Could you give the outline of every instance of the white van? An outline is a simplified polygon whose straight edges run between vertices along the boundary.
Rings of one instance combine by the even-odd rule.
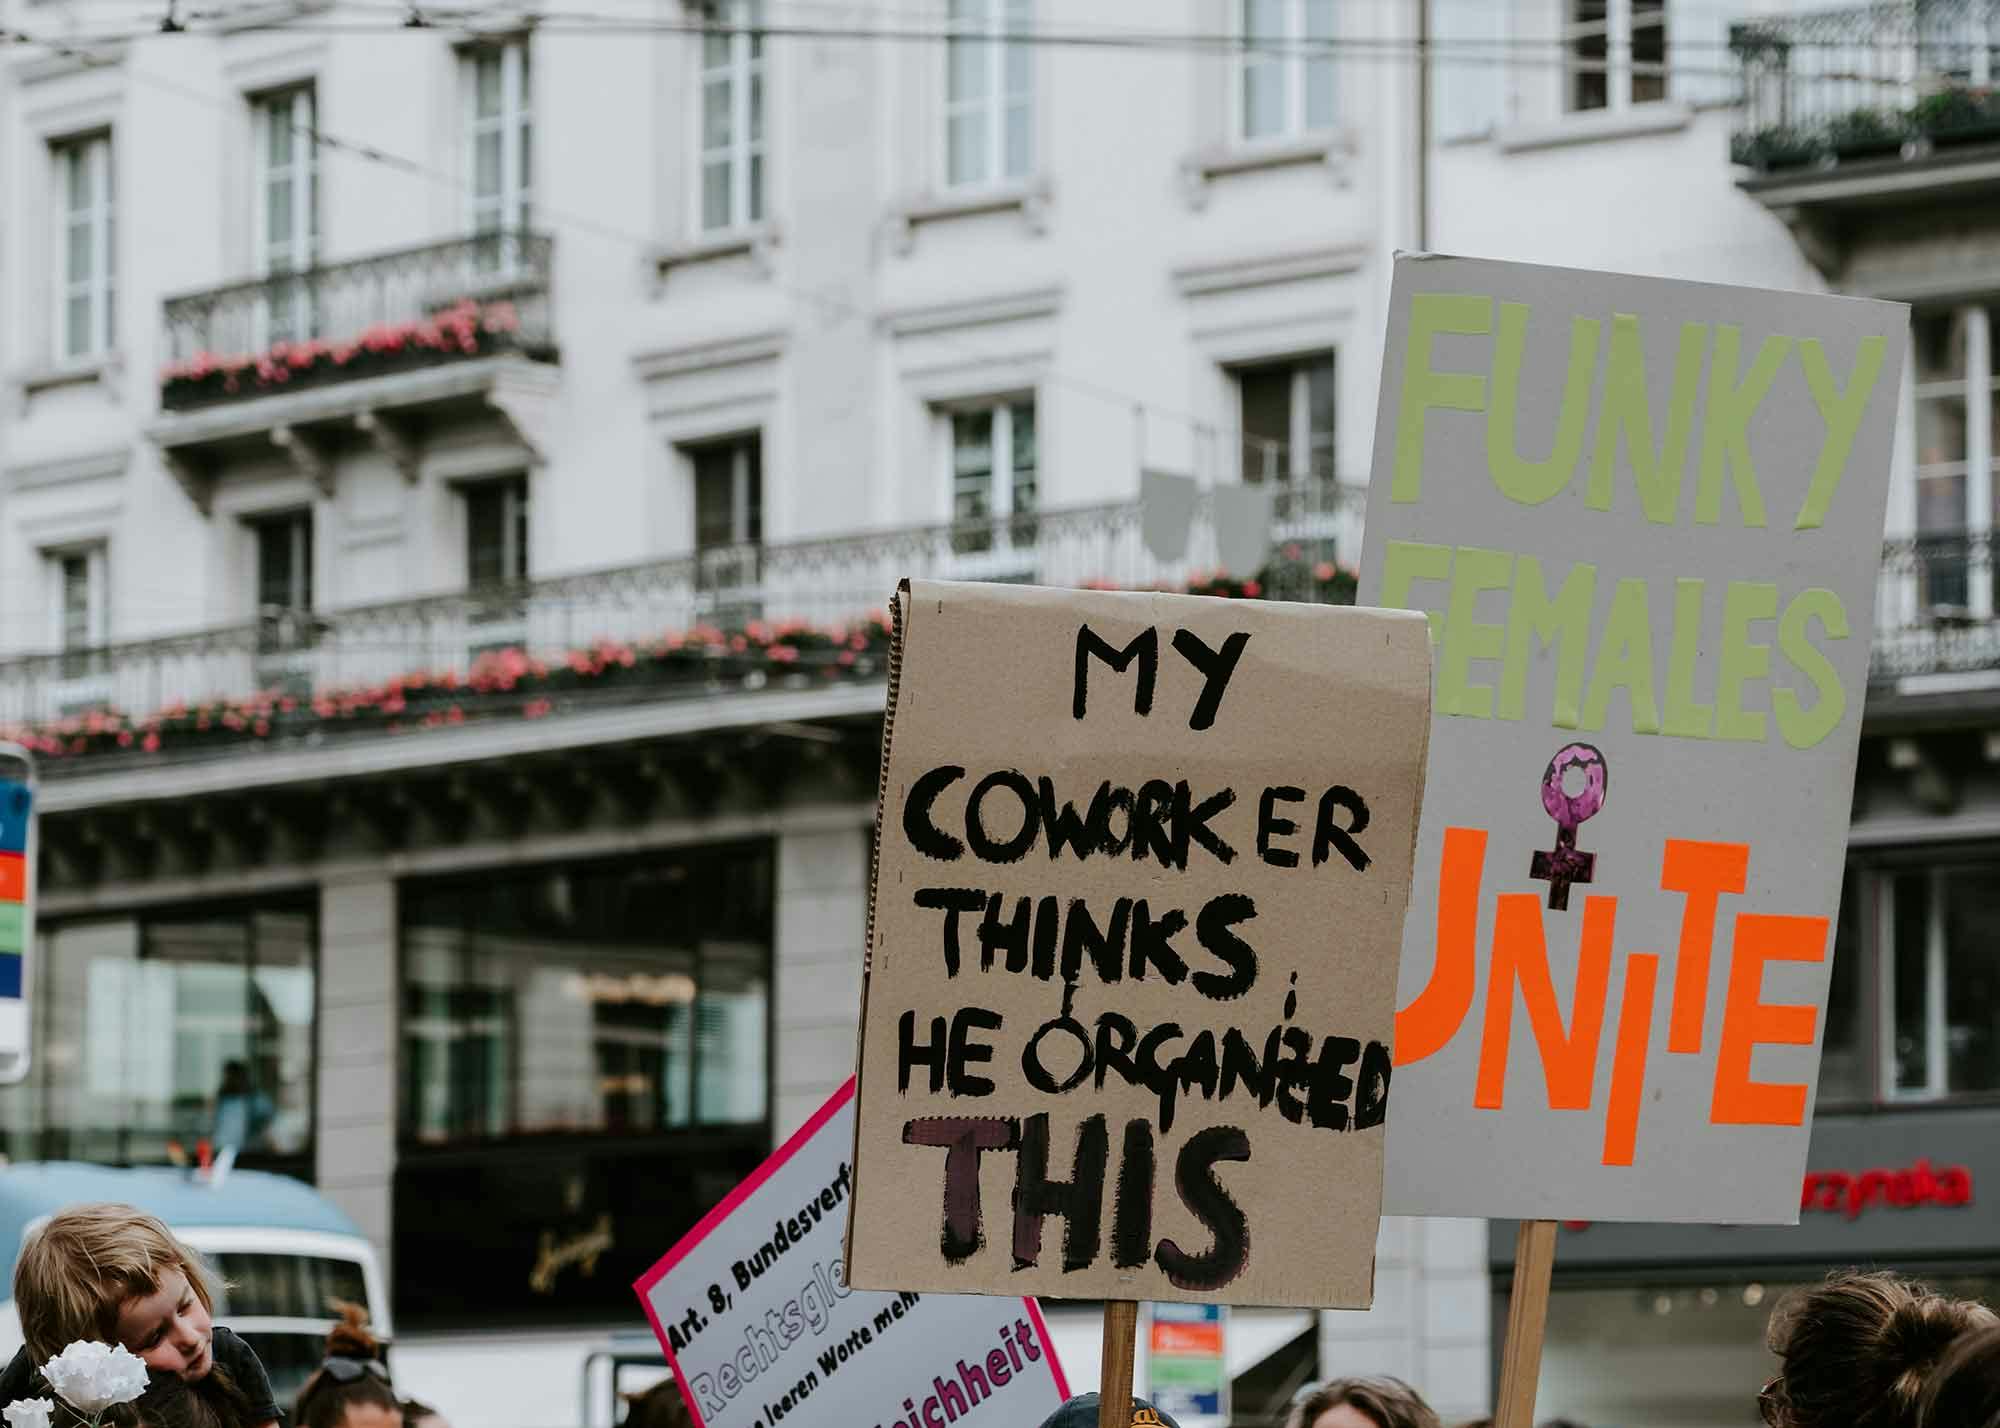
[[[123,1201],[157,1217],[203,1256],[226,1284],[214,1316],[250,1343],[267,1369],[279,1404],[286,1407],[324,1356],[324,1342],[340,1302],[358,1303],[368,1311],[374,1333],[386,1343],[392,1336],[388,1296],[375,1250],[349,1219],[309,1186],[288,1177],[238,1170],[210,1180],[176,1168],[121,1169],[81,1163],[43,1162],[0,1167],[0,1351],[0,1365],[11,1359],[22,1343],[18,1310],[13,1299],[13,1271],[25,1236],[64,1206],[86,1202]]]

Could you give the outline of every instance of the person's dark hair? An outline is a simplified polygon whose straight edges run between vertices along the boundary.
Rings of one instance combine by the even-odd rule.
[[[645,1392],[626,1395],[628,1409],[622,1428],[691,1428],[691,1419],[683,1396],[674,1378],[668,1377]]]
[[[2000,1428],[2000,1326],[1963,1334],[1932,1373],[1920,1401],[1918,1419],[1921,1428]]]
[[[429,1419],[442,1417],[438,1409],[415,1399],[403,1399],[399,1406],[402,1413],[405,1428],[414,1428],[417,1424]]]
[[[328,1333],[325,1362],[308,1378],[297,1396],[291,1418],[292,1428],[340,1428],[350,1407],[375,1406],[401,1413],[401,1404],[381,1364],[378,1342],[368,1330],[366,1311],[352,1304],[339,1305],[340,1319]]]
[[[1287,1428],[1312,1428],[1318,1418],[1337,1406],[1349,1405],[1371,1418],[1381,1428],[1442,1428],[1438,1416],[1411,1386],[1390,1376],[1338,1379],[1324,1384],[1294,1404],[1286,1421]]]
[[[1783,1370],[1766,1390],[1762,1403],[1766,1421],[1780,1428],[1914,1428],[1919,1398],[1928,1376],[1960,1334],[2000,1322],[1983,1305],[1938,1294],[1921,1283],[1889,1272],[1831,1274],[1824,1283],[1791,1292],[1772,1314],[1766,1342]]]

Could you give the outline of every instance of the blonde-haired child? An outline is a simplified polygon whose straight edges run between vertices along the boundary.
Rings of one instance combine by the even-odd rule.
[[[155,1376],[172,1375],[197,1388],[232,1428],[276,1428],[280,1415],[266,1373],[250,1347],[228,1330],[212,1323],[215,1282],[205,1263],[160,1221],[126,1204],[73,1205],[57,1213],[27,1239],[16,1266],[13,1291],[26,1343],[0,1374],[0,1406],[36,1395],[37,1367],[78,1339],[121,1345],[144,1360]]]

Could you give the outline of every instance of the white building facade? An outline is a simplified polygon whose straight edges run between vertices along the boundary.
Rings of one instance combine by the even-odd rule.
[[[49,748],[37,1080],[0,1098],[0,1148],[13,1157],[155,1161],[202,1138],[232,1062],[271,1104],[245,1159],[312,1178],[390,1257],[404,1384],[467,1428],[573,1423],[584,1355],[637,1313],[625,1284],[851,1070],[882,686],[882,632],[866,623],[901,574],[1189,587],[1227,575],[1301,599],[1350,592],[1392,253],[1411,248],[1922,300],[1936,354],[1915,380],[1890,522],[1903,565],[1883,617],[1918,684],[1884,683],[1885,711],[1953,709],[1950,740],[1904,733],[1868,745],[1885,787],[1862,886],[1901,887],[1895,850],[1942,840],[1970,851],[1866,932],[1860,1027],[1902,1017],[1922,1045],[1828,1045],[1864,1103],[1980,1090],[1946,1008],[1894,1002],[1900,955],[1948,958],[1976,904],[1980,801],[1935,793],[1984,776],[1958,736],[1985,727],[1991,485],[1990,351],[1977,222],[1897,217],[1928,202],[1959,212],[1985,173],[1912,128],[1869,187],[1823,134],[1808,164],[1768,167],[1798,115],[1757,122],[1771,79],[1714,0],[1433,0],[1425,46],[1415,6],[1384,0],[921,0],[901,6],[744,0],[465,12],[296,3],[185,11],[90,0],[3,0],[16,42],[0,64],[0,720],[41,730]],[[1367,1316],[1242,1315],[1236,1369],[1277,1401],[1311,1373],[1396,1372],[1460,1417],[1487,1410],[1493,1361],[1488,1235],[1479,1223],[1389,1221]],[[1953,38],[1942,70],[1915,25],[1841,40],[1890,79],[1888,109],[1947,91],[1988,41]],[[1189,549],[1168,559],[1141,542],[1135,501],[1152,476],[1195,478],[1204,492]],[[1260,554],[1224,562],[1219,500],[1257,487]],[[1074,1379],[1094,1374],[1095,1322],[1055,1311]],[[556,1253],[600,1233],[616,1245],[593,1259]],[[1833,53],[1797,37],[1798,67]]]

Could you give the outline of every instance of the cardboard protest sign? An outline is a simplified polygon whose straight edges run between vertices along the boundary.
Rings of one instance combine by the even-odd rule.
[[[1428,651],[1423,622],[1408,614],[1173,596],[914,582],[898,598],[863,1016],[850,1277],[860,1287],[1352,1307],[1369,1303],[1389,1084],[1392,1001],[1427,736]]]
[[[787,1143],[711,1212],[634,1286],[699,1428],[774,1428],[779,1422],[864,1428],[940,1428],[946,1424],[996,1428],[1039,1422],[1069,1397],[1069,1389],[1034,1300],[863,1292],[851,1289],[843,1274],[841,1245],[852,1186],[854,1082],[850,1079]]]
[[[1402,257],[1396,266],[1368,508],[1361,598],[1428,612],[1436,645],[1435,720],[1414,903],[1405,934],[1385,1207],[1390,1213],[1613,1220],[1796,1221],[1867,672],[1886,487],[1908,329],[1902,305],[1466,260]]]

